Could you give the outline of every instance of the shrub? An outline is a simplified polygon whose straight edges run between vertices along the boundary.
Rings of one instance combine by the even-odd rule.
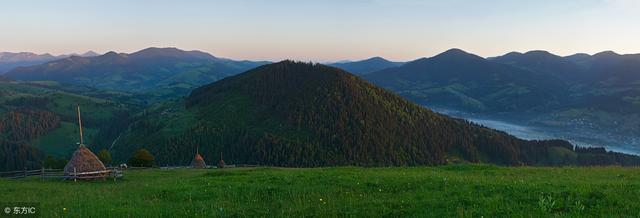
[[[155,157],[147,150],[143,148],[141,148],[136,151],[129,160],[129,165],[136,167],[151,167],[155,165]]]
[[[112,158],[110,154],[106,149],[102,149],[102,150],[98,152],[97,156],[103,164],[108,165],[110,165],[112,161]]]

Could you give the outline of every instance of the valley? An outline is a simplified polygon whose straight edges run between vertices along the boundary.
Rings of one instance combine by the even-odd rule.
[[[596,125],[577,121],[568,126],[552,126],[529,120],[515,114],[502,114],[493,116],[489,115],[470,112],[464,112],[452,109],[447,109],[434,106],[425,106],[435,111],[452,117],[464,119],[494,129],[499,130],[523,139],[534,140],[562,139],[570,142],[575,145],[585,147],[604,147],[608,150],[636,155],[640,154],[640,137],[632,135],[621,135],[613,133],[610,129],[600,128]]]

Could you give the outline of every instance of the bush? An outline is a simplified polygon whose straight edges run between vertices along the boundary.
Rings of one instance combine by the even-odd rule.
[[[143,148],[137,150],[129,160],[129,164],[130,166],[139,167],[153,167],[155,164],[155,157],[147,150]]]
[[[102,149],[102,150],[98,152],[97,156],[103,164],[108,165],[110,165],[112,162],[112,158],[110,154],[106,149]]]

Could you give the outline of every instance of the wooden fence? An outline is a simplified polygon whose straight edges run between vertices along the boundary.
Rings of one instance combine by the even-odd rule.
[[[32,177],[39,176],[42,180],[49,179],[62,179],[73,180],[75,181],[79,179],[94,179],[107,178],[115,180],[124,177],[123,170],[119,168],[108,168],[107,170],[91,172],[83,172],[79,173],[75,172],[65,173],[63,169],[45,169],[44,168],[37,170],[27,170],[4,172],[0,172],[0,177],[4,178],[15,179],[19,179],[28,177]]]
[[[0,178],[18,179],[35,176],[40,176],[42,180],[49,179],[65,179],[69,180],[88,179],[94,179],[107,178],[115,180],[124,177],[123,169],[130,170],[138,170],[155,169],[151,167],[130,167],[124,168],[114,167],[110,167],[106,170],[102,171],[76,173],[76,172],[65,173],[63,169],[44,169],[44,168],[36,170],[24,170],[5,172],[0,172]],[[260,167],[260,165],[239,164],[235,165],[230,164],[223,167],[228,168],[243,168]],[[168,166],[164,167],[160,167],[160,169],[174,169],[191,168],[191,166]],[[206,168],[212,169],[217,168],[216,166],[209,166]]]

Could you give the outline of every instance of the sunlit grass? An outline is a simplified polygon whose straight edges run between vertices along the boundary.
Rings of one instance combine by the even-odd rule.
[[[103,217],[213,217],[220,216],[261,217],[300,217],[306,215],[324,217],[350,216],[367,217],[389,216],[476,217],[542,217],[553,216],[586,217],[603,217],[640,216],[640,169],[611,167],[599,168],[513,168],[484,165],[454,165],[438,167],[393,168],[319,168],[311,169],[251,168],[194,170],[190,169],[126,171],[124,180],[118,181],[83,182],[43,181],[36,178],[25,180],[0,180],[0,197],[1,201],[40,202],[44,217]]]

